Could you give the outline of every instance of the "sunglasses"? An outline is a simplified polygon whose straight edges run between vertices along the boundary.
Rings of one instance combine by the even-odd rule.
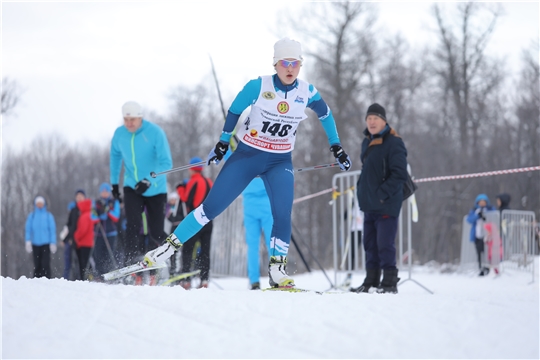
[[[291,60],[293,61],[285,60],[279,60],[279,64],[284,67],[287,68],[290,66],[292,66],[292,68],[297,68],[299,65],[300,67],[301,61],[299,60]]]

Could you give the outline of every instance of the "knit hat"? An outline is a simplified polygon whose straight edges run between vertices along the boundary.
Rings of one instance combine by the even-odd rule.
[[[37,196],[35,199],[34,203],[37,204],[37,203],[41,203],[45,204],[45,200],[44,197],[40,196]]]
[[[197,157],[193,157],[190,161],[190,165],[202,162],[203,160],[201,158]],[[202,172],[203,168],[203,166],[195,166],[197,167],[192,167],[191,170],[198,172]]]
[[[295,59],[303,61],[301,45],[298,41],[286,37],[274,43],[274,49],[273,66],[280,60],[287,59]]]
[[[77,196],[77,194],[81,193],[82,195],[86,197],[86,194],[84,190],[82,189],[77,189],[75,192],[75,196]]]
[[[142,117],[142,110],[140,105],[136,102],[132,101],[127,101],[122,107],[122,111],[123,117]]]
[[[386,122],[387,122],[386,116],[386,112],[384,108],[380,105],[377,103],[375,103],[369,106],[367,111],[366,118],[367,120],[367,116],[371,115],[375,115],[381,118]]]
[[[100,193],[104,191],[106,191],[110,193],[111,193],[111,189],[112,189],[110,184],[106,182],[105,182],[101,184],[99,188]]]

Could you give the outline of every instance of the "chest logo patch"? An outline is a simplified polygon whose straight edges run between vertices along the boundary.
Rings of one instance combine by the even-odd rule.
[[[257,130],[253,129],[250,131],[250,135],[253,137],[257,137],[258,133]]]
[[[283,102],[278,103],[277,108],[278,112],[282,114],[284,114],[288,112],[289,110],[289,104],[285,101],[281,101]]]
[[[262,97],[267,100],[273,100],[275,98],[275,94],[273,92],[267,91],[262,94]]]

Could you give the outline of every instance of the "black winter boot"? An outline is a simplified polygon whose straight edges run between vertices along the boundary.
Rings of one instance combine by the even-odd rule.
[[[374,288],[375,288],[379,287],[381,274],[381,269],[366,269],[366,277],[362,285],[356,288],[351,288],[350,290],[351,292],[360,293],[369,293],[369,289],[373,287]]]
[[[398,281],[401,279],[397,277],[398,273],[398,269],[394,268],[395,269],[383,269],[383,278],[377,291],[377,293],[387,293],[398,294],[397,285]]]

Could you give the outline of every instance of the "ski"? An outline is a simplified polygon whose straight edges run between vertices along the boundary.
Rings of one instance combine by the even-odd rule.
[[[123,268],[118,269],[102,275],[105,281],[109,281],[124,277],[133,274],[149,270],[159,269],[168,266],[164,263],[156,266],[150,267],[146,267],[140,262]]]
[[[314,293],[319,295],[328,294],[346,294],[350,292],[341,292],[323,291],[319,291],[313,290],[294,287],[273,287],[271,288],[264,288],[260,290],[265,291],[278,291],[282,292],[299,293]]]
[[[185,279],[198,274],[200,273],[200,270],[195,270],[195,271],[183,273],[177,275],[170,278],[161,284],[159,285],[164,286],[168,286],[173,284],[174,282]]]

